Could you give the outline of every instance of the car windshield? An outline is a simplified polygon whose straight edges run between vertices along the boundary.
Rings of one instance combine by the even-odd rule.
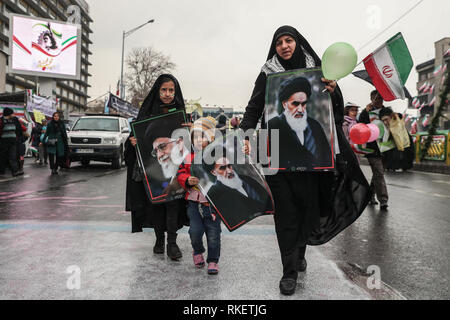
[[[100,131],[119,132],[119,123],[118,119],[95,118],[83,118],[79,119],[75,126],[73,127],[72,131]]]

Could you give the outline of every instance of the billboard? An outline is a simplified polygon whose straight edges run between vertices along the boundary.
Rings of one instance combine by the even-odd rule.
[[[55,78],[80,80],[81,48],[81,26],[58,21],[19,15],[11,15],[10,22],[11,29],[10,42],[12,45],[8,72],[18,74]]]

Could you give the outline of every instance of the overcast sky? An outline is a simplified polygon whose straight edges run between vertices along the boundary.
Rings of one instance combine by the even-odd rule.
[[[146,0],[88,0],[92,20],[92,63],[89,96],[93,99],[107,92],[111,88],[114,93],[120,74],[122,31],[127,31],[153,18],[156,22],[146,26],[127,38],[125,48],[127,53],[134,47],[151,46],[169,56],[177,66],[173,73],[179,79],[185,99],[202,99],[201,104],[220,105],[241,109],[245,108],[251,95],[254,83],[265,61],[274,32],[281,25],[291,25],[296,27],[310,43],[319,56],[333,43],[342,41],[352,44],[357,50],[411,8],[419,0],[334,0],[308,1],[298,0],[278,1],[258,0],[166,0],[162,1]],[[450,13],[450,0],[425,0],[422,4],[365,48],[358,52],[360,61],[396,33],[402,32],[411,52],[415,66],[435,57],[434,42],[450,35],[450,26],[448,18]],[[365,106],[369,101],[369,93],[374,87],[350,75],[339,82],[346,102],[351,101]],[[417,73],[414,68],[406,85],[412,95],[416,94]],[[400,112],[407,106],[404,102],[398,101],[394,103],[386,103]]]

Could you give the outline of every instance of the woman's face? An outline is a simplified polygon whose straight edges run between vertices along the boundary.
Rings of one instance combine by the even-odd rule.
[[[285,60],[290,60],[292,57],[295,51],[296,47],[296,42],[293,37],[292,37],[288,35],[284,35],[277,39],[276,44],[276,51],[279,56]]]
[[[172,103],[175,98],[175,85],[173,81],[169,81],[162,84],[160,88],[160,97],[161,101],[165,104],[169,104]]]
[[[55,121],[59,121],[60,117],[61,116],[57,113],[53,116],[53,120]]]

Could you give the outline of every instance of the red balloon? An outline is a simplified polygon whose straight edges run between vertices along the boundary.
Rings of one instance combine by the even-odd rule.
[[[362,145],[368,142],[371,136],[371,131],[369,127],[365,124],[359,123],[361,124],[358,124],[354,125],[350,131],[350,137],[353,142],[358,145]]]

